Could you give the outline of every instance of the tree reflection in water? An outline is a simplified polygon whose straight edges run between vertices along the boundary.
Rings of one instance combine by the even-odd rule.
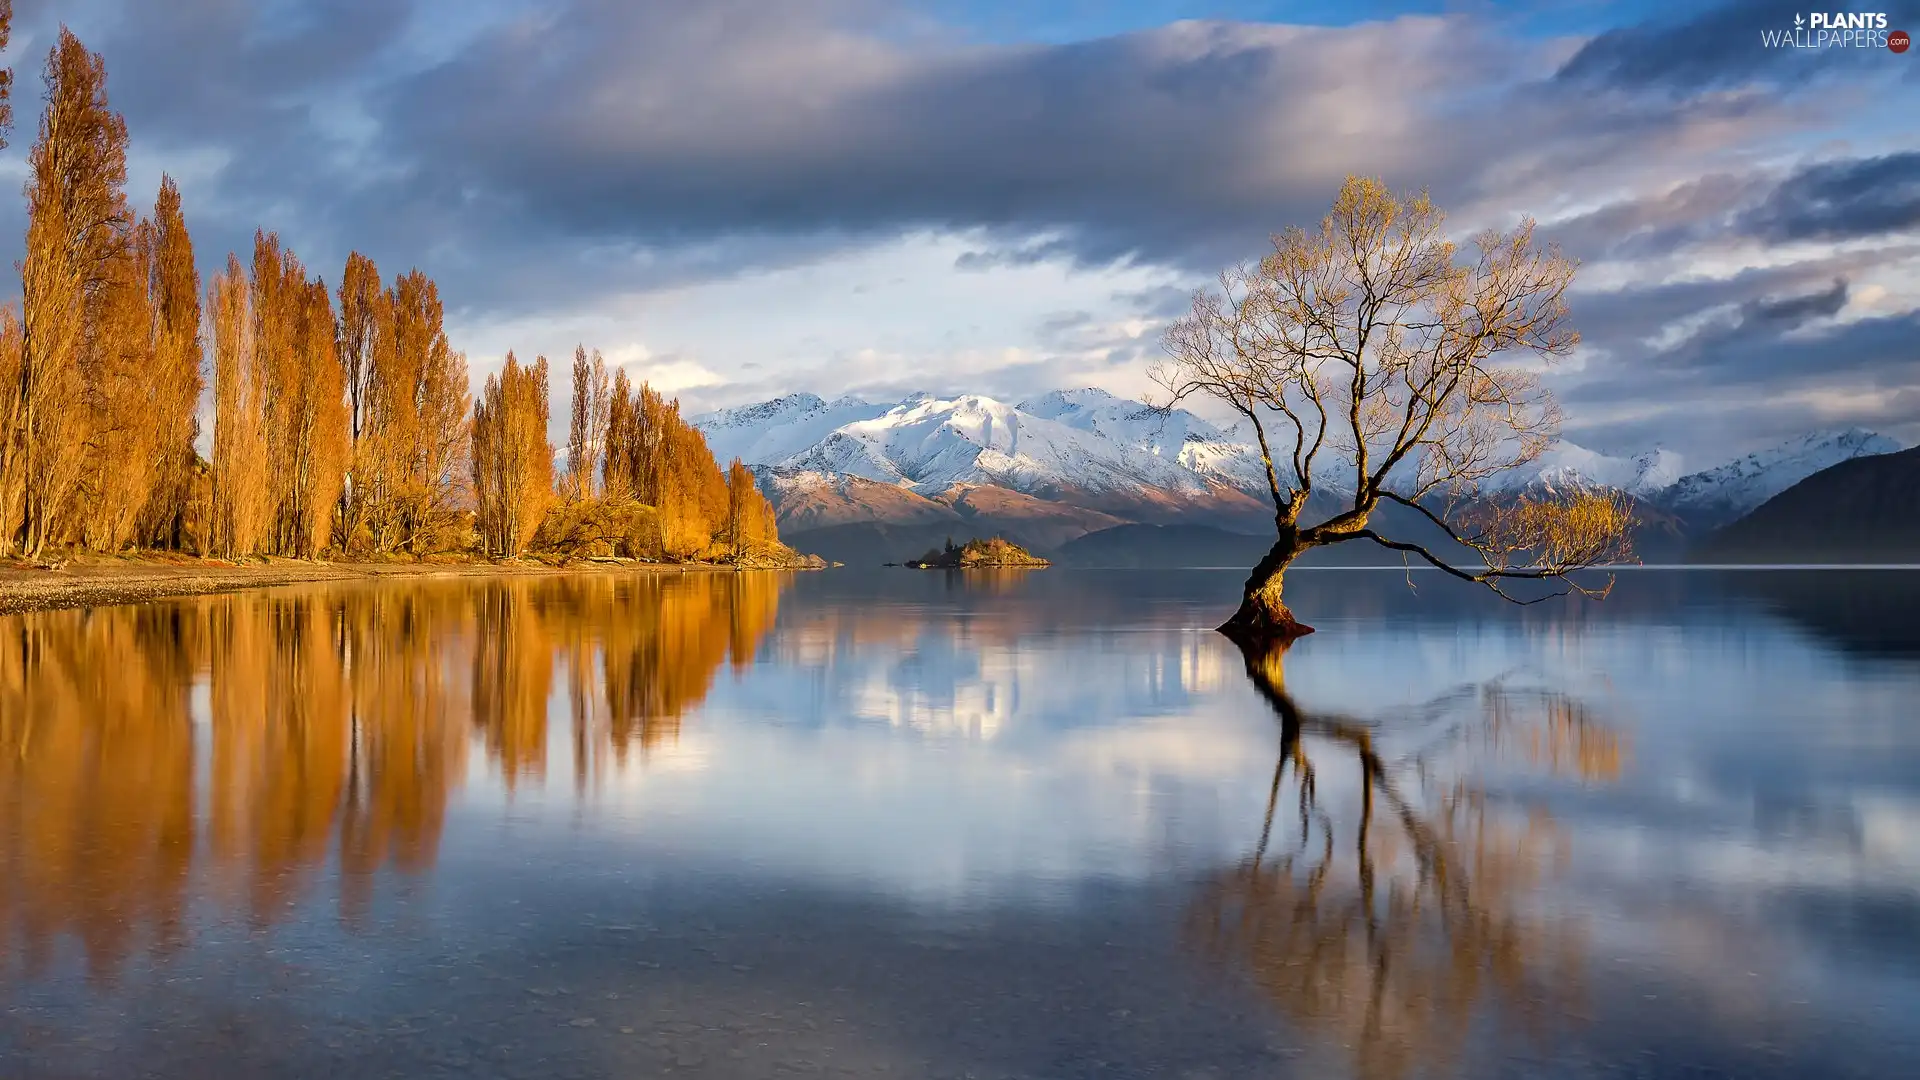
[[[582,784],[676,739],[682,717],[705,698],[722,664],[749,664],[776,615],[783,574],[688,573],[391,583],[370,587],[301,587],[152,604],[0,617],[0,976],[43,972],[71,942],[94,978],[111,978],[132,955],[162,953],[186,940],[190,896],[203,889],[224,908],[263,926],[286,917],[323,876],[336,873],[341,917],[351,925],[365,919],[381,872],[418,873],[433,866],[451,796],[463,782],[475,742],[510,785],[545,773],[553,692],[563,679],[571,709],[575,766]]]
[[[1243,967],[1282,1014],[1327,1045],[1347,1048],[1354,1074],[1375,1080],[1447,1073],[1458,1061],[1471,1027],[1480,1020],[1536,1033],[1579,997],[1582,943],[1576,928],[1528,911],[1529,891],[1568,856],[1564,837],[1546,812],[1496,803],[1462,773],[1460,757],[1487,753],[1588,781],[1612,781],[1622,768],[1622,741],[1586,705],[1559,691],[1510,678],[1457,688],[1404,715],[1365,719],[1304,709],[1285,689],[1282,650],[1247,653],[1247,674],[1280,723],[1280,745],[1259,842],[1249,859],[1206,882],[1188,910],[1188,939],[1205,957]],[[1334,806],[1325,787],[1334,769],[1348,769],[1358,788],[1348,805]]]

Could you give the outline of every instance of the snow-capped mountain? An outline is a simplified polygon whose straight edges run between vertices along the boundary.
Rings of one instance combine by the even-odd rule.
[[[1816,472],[1854,458],[1898,451],[1903,445],[1893,439],[1860,429],[1812,433],[1703,471],[1683,473],[1681,456],[1662,448],[1634,457],[1616,457],[1590,451],[1571,442],[1559,441],[1534,461],[1483,483],[1480,490],[1497,495],[1530,491],[1617,489],[1683,518],[1694,529],[1709,528],[1732,521]]]
[[[1094,390],[1055,393],[1014,405],[976,394],[947,398],[918,393],[894,404],[873,404],[849,397],[830,402],[805,393],[694,418],[720,460],[738,456],[756,468],[776,474],[810,473],[857,477],[910,488],[924,495],[935,495],[955,485],[992,485],[1034,495],[1068,491],[1099,493],[1153,491],[1198,497],[1222,487],[1237,489],[1259,474],[1234,436],[1183,410],[1162,412]]]
[[[1695,522],[1717,524],[1733,520],[1817,472],[1855,458],[1895,452],[1904,448],[1897,440],[1858,428],[1811,434],[1680,479],[1660,493],[1660,503]]]
[[[724,463],[737,456],[752,466],[770,465],[806,451],[843,424],[882,416],[891,406],[870,404],[854,397],[843,397],[831,402],[811,393],[796,393],[757,404],[722,410],[693,418],[718,460]]]
[[[1247,491],[1264,491],[1264,471],[1250,437],[1236,428],[1220,428],[1185,410],[1158,410],[1136,401],[1121,399],[1105,391],[1089,388],[1069,391],[1056,391],[1018,403],[1020,411],[1045,418],[1171,459],[1200,476],[1226,482]]]
[[[1095,389],[1056,391],[1011,404],[976,394],[945,398],[920,393],[890,404],[798,394],[693,418],[720,461],[738,456],[757,469],[781,502],[805,490],[837,486],[835,498],[873,503],[878,484],[900,491],[887,496],[887,518],[907,512],[900,499],[945,499],[940,509],[913,505],[922,514],[949,513],[957,489],[996,488],[1142,520],[1141,507],[1150,503],[1170,517],[1196,505],[1264,518],[1264,471],[1249,433],[1212,423],[1184,409],[1160,410]],[[1707,470],[1686,473],[1680,456],[1661,447],[1637,456],[1610,456],[1561,440],[1535,461],[1482,483],[1482,493],[1498,496],[1531,491],[1614,489],[1681,516],[1692,526],[1710,527],[1730,521],[1812,474],[1844,460],[1902,449],[1894,439],[1857,429],[1812,434]],[[1332,475],[1340,455],[1323,456],[1328,492],[1337,491],[1346,477]],[[854,495],[851,481],[869,485]]]
[[[1490,478],[1479,486],[1483,493],[1502,494],[1530,491],[1562,492],[1572,490],[1614,489],[1642,498],[1654,497],[1675,483],[1682,474],[1681,456],[1662,447],[1634,457],[1617,457],[1598,453],[1564,440],[1556,442],[1534,461]]]

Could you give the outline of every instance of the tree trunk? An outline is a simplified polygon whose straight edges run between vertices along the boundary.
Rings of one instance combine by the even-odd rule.
[[[1283,575],[1287,567],[1302,552],[1296,532],[1287,529],[1253,570],[1245,583],[1242,603],[1236,613],[1217,630],[1243,647],[1264,648],[1287,643],[1314,630],[1310,627],[1297,622],[1282,600]]]

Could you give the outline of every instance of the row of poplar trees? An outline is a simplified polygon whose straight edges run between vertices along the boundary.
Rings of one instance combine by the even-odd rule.
[[[550,411],[550,364],[543,355],[527,366],[510,353],[500,374],[489,377],[474,411],[472,438],[476,525],[485,553],[508,556],[528,549],[678,559],[735,559],[778,544],[774,515],[749,470],[736,458],[723,474],[701,435],[681,414],[678,401],[669,401],[644,383],[634,387],[623,370],[609,375],[603,356],[580,347],[573,357],[571,414],[564,470],[555,476],[555,450],[545,439]]]
[[[225,557],[414,554],[465,551],[514,556],[538,545],[562,551],[676,558],[724,557],[777,542],[770,510],[743,465],[723,473],[677,406],[578,350],[566,472],[555,476],[545,358],[525,366],[512,357],[473,403],[464,356],[449,346],[436,284],[417,269],[384,284],[374,261],[354,252],[333,292],[270,232],[256,232],[250,263],[231,255],[202,295],[178,187],[163,177],[151,217],[136,215],[125,196],[127,128],[107,101],[105,63],[63,27],[44,68],[45,108],[29,158],[28,219],[20,311],[0,310],[0,557],[41,558],[49,548],[162,549]],[[11,73],[0,73],[0,148],[10,125]],[[211,374],[213,430],[204,440],[198,417]],[[0,49],[6,45],[11,3],[0,0]]]

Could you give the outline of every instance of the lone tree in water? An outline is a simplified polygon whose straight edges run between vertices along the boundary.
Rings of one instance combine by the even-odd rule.
[[[1256,265],[1223,272],[1220,290],[1197,293],[1191,313],[1168,329],[1165,344],[1171,359],[1152,373],[1174,403],[1194,394],[1216,397],[1251,422],[1261,453],[1278,536],[1245,583],[1243,602],[1221,631],[1244,645],[1284,642],[1307,632],[1282,602],[1283,574],[1291,563],[1312,547],[1366,540],[1497,591],[1513,579],[1551,580],[1562,592],[1605,593],[1569,580],[1574,571],[1626,557],[1630,505],[1619,496],[1583,493],[1495,504],[1473,498],[1480,480],[1538,457],[1557,431],[1559,413],[1536,372],[1576,346],[1564,299],[1576,268],[1555,249],[1536,246],[1530,219],[1508,233],[1485,231],[1466,260],[1443,235],[1444,214],[1425,197],[1399,198],[1377,180],[1349,177],[1316,233],[1295,227],[1273,239],[1273,251]],[[1384,502],[1398,504],[1437,528],[1460,549],[1451,552],[1384,535],[1369,523]],[[1335,500],[1316,524],[1302,521],[1318,485]],[[1463,553],[1472,565],[1458,566],[1443,556]]]

